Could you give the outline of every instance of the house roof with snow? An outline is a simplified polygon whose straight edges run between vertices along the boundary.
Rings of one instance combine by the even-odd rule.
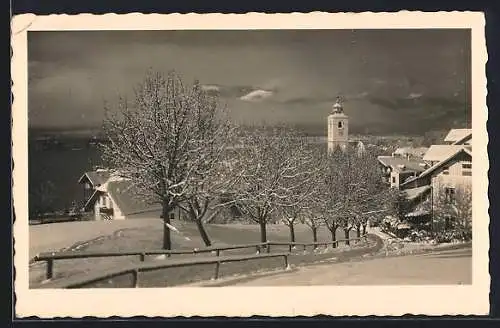
[[[105,183],[110,177],[110,172],[106,170],[97,170],[93,171],[85,172],[78,181],[79,184],[81,184],[85,182],[85,181],[89,181],[94,188],[99,186]]]
[[[461,146],[459,147],[458,147],[454,153],[451,153],[445,158],[436,164],[427,169],[418,176],[414,178],[409,179],[402,184],[400,185],[403,187],[407,184],[414,181],[425,177],[431,174],[448,163],[459,155],[459,154],[464,153],[472,157],[472,153],[470,148]]]
[[[416,199],[421,196],[425,194],[426,192],[430,191],[431,187],[428,185],[425,186],[414,188],[404,190],[405,194],[406,192],[406,197],[408,200],[412,200]]]
[[[465,147],[461,145],[432,145],[428,150],[422,159],[426,161],[439,162],[455,154]]]
[[[107,191],[116,204],[120,209],[123,215],[128,215],[135,214],[151,210],[159,206],[154,206],[147,202],[147,198],[143,197],[134,190],[131,182],[127,180],[116,180],[114,181],[109,181],[107,184]]]
[[[393,153],[395,155],[409,155],[417,157],[423,157],[426,152],[427,152],[428,148],[426,147],[415,147],[417,148],[411,147],[399,147],[401,148],[397,148]]]
[[[381,164],[387,167],[391,167],[394,170],[401,172],[408,172],[410,171],[419,173],[425,171],[425,162],[416,160],[408,160],[404,158],[389,156],[378,156],[378,159]]]
[[[143,197],[134,190],[132,182],[130,180],[124,179],[114,175],[111,175],[108,171],[108,179],[95,188],[94,192],[83,207],[88,211],[95,203],[97,197],[103,194],[109,195],[113,201],[115,206],[119,208],[123,215],[131,215],[157,209],[160,206],[154,206],[147,202],[147,198]]]
[[[451,129],[443,141],[448,142],[455,143],[467,138],[472,135],[472,129]]]

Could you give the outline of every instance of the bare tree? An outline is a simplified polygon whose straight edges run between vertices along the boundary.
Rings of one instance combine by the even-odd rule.
[[[118,175],[131,181],[132,188],[141,199],[161,204],[164,229],[163,247],[171,250],[170,215],[173,210],[193,195],[193,183],[200,182],[199,177],[213,171],[212,165],[215,161],[214,152],[206,151],[208,145],[219,145],[217,141],[220,135],[219,125],[216,121],[217,103],[213,98],[206,97],[201,93],[199,83],[195,83],[192,88],[185,86],[179,75],[170,71],[166,76],[157,72],[149,71],[135,89],[135,99],[129,103],[126,98],[120,98],[117,111],[106,110],[106,117],[104,123],[104,130],[107,142],[102,145],[103,158]]]
[[[298,182],[291,179],[287,179],[284,184],[287,191],[288,196],[275,205],[277,205],[277,211],[282,218],[282,222],[290,229],[290,241],[295,243],[295,226],[299,221],[300,216],[305,214],[310,207],[315,205],[315,200],[317,196],[317,186],[316,182],[319,171],[318,167],[312,165],[315,161],[314,152],[312,148],[308,147],[304,139],[300,139],[300,136],[293,136],[298,139],[293,139],[289,147],[293,147],[293,151],[291,155],[296,156],[296,167],[291,167],[287,176],[294,177],[300,177],[304,182],[300,188],[294,188],[294,185]]]
[[[397,217],[397,218],[401,220],[405,218],[407,214],[411,211],[411,205],[407,198],[407,197],[404,191],[397,189],[391,188],[385,193],[386,200],[390,205],[390,213]]]
[[[328,197],[327,206],[330,212],[326,219],[325,223],[331,232],[339,227],[343,229],[347,245],[349,245],[349,237],[351,229],[356,228],[358,237],[361,237],[361,228],[367,219],[365,212],[379,209],[384,205],[383,198],[383,192],[384,188],[378,172],[376,159],[371,153],[366,151],[362,152],[356,151],[352,148],[348,147],[344,152],[338,149],[328,156],[326,167],[325,183]]]
[[[332,153],[316,152],[316,163],[320,170],[316,181],[317,188],[313,202],[315,211],[312,215],[320,221],[329,231],[331,235],[331,241],[334,242],[337,240],[337,231],[340,226],[341,213],[344,208],[342,189],[340,185],[341,181],[339,180],[340,172],[337,162],[343,154],[342,149],[338,148]],[[336,247],[336,244],[332,244],[332,247]]]
[[[318,235],[317,237],[318,230],[323,224],[320,218],[314,217],[304,217],[302,220],[302,222],[308,226],[311,231],[313,238],[313,242],[317,242],[318,240]]]
[[[438,219],[446,221],[445,228],[457,228],[461,230],[465,233],[469,233],[471,229],[472,211],[472,194],[471,187],[467,185],[460,185],[453,187],[448,187],[439,183],[435,185],[434,209],[434,213]]]
[[[338,239],[336,235],[337,231],[340,226],[338,218],[332,215],[328,217],[323,218],[323,222],[326,227],[330,232],[331,236],[331,241],[334,242]],[[336,248],[337,244],[336,244],[332,244],[332,247]]]
[[[245,169],[239,184],[237,205],[243,214],[260,225],[261,241],[266,243],[267,239],[266,225],[277,213],[277,209],[294,208],[300,208],[301,203],[305,201],[310,185],[312,173],[315,169],[312,158],[306,150],[305,140],[288,129],[280,127],[272,130],[258,129],[244,135],[242,139],[243,145],[239,148],[238,157],[238,164]]]
[[[295,226],[298,222],[299,216],[301,213],[301,208],[297,206],[298,207],[281,207],[281,210],[279,215],[282,217],[281,220],[289,229],[290,236],[290,240],[291,242],[295,242],[296,241],[295,234]]]
[[[197,100],[196,112],[192,118],[196,120],[197,132],[196,140],[200,142],[199,151],[197,155],[199,163],[191,178],[191,182],[188,186],[186,193],[186,200],[179,205],[196,225],[202,239],[206,246],[211,246],[211,241],[204,227],[204,222],[209,222],[216,216],[228,205],[232,203],[223,198],[230,192],[233,185],[237,182],[238,176],[228,156],[228,152],[234,141],[233,137],[235,128],[230,123],[225,114],[218,105],[215,98],[208,96],[202,89],[197,80],[193,87],[193,94]]]
[[[472,228],[472,190],[471,186],[463,185],[456,188],[455,195],[455,201],[453,205],[455,215],[457,219],[462,225],[466,231],[470,231]]]

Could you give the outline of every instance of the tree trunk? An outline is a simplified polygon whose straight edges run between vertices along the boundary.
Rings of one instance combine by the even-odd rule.
[[[201,237],[206,247],[211,246],[211,241],[205,229],[201,220],[202,219],[196,219],[195,221]]]
[[[356,232],[357,238],[360,238],[361,236],[361,225],[357,225],[356,228]]]
[[[293,223],[289,225],[290,235],[290,240],[291,242],[295,242],[295,234],[294,225]]]
[[[333,228],[330,230],[331,234],[331,238],[332,242],[335,242],[337,240],[336,237],[336,232],[337,228]],[[337,243],[333,243],[332,246],[334,248],[338,247],[337,246]]]
[[[345,239],[346,239],[345,244],[349,246],[350,244],[349,235],[350,229],[345,229],[344,227],[344,231]]]
[[[364,223],[363,226],[363,235],[366,235],[367,223]]]
[[[317,234],[317,227],[312,227],[313,241],[315,244],[318,241]],[[314,248],[318,247],[315,245]]]
[[[261,242],[267,242],[267,236],[266,225],[266,221],[262,219],[260,220],[259,221],[260,228]]]
[[[164,204],[163,205],[162,211],[163,225],[163,249],[167,250],[171,250],[171,235],[170,228],[166,225],[170,223],[170,209],[168,205]]]
[[[313,229],[312,227],[313,238],[313,242],[317,242],[318,241],[317,234],[317,229],[315,226]]]

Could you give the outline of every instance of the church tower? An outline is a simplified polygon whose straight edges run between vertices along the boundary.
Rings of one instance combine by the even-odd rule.
[[[336,102],[332,108],[332,113],[328,117],[327,121],[328,127],[328,152],[333,152],[338,145],[344,152],[347,148],[348,142],[348,116],[344,113],[342,104],[338,97]]]

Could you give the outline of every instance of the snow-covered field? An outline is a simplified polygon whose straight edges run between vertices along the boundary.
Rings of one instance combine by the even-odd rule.
[[[40,252],[55,251],[80,245],[79,250],[98,251],[142,250],[151,249],[160,249],[162,245],[163,226],[161,220],[142,218],[117,221],[100,221],[72,222],[30,226],[30,258]],[[214,225],[206,225],[206,230],[214,245],[227,245],[256,243],[260,241],[259,225],[237,224]],[[57,261],[55,268],[55,278],[61,278],[71,275],[120,266],[139,260],[135,257],[121,257],[119,258],[106,258],[84,259]],[[190,222],[172,222],[179,232],[172,232],[172,243],[173,249],[192,249],[204,246],[195,225]],[[289,228],[281,225],[269,225],[267,231],[269,241],[289,241]],[[45,263],[37,263],[30,266],[30,282],[37,283],[43,279],[45,271]],[[297,242],[312,242],[312,235],[307,226],[297,225],[295,229]],[[318,230],[318,241],[329,241],[331,237],[327,229]],[[337,234],[338,239],[343,239],[343,232],[339,230]],[[345,247],[341,242],[339,251]],[[354,237],[355,231],[350,235]],[[288,247],[283,246],[283,251]]]
[[[57,251],[64,248],[73,246],[74,244],[94,239],[101,236],[110,235],[122,229],[143,228],[158,226],[161,230],[162,222],[158,219],[140,219],[135,220],[96,221],[69,222],[35,225],[29,227],[29,254],[31,259],[40,252]]]

